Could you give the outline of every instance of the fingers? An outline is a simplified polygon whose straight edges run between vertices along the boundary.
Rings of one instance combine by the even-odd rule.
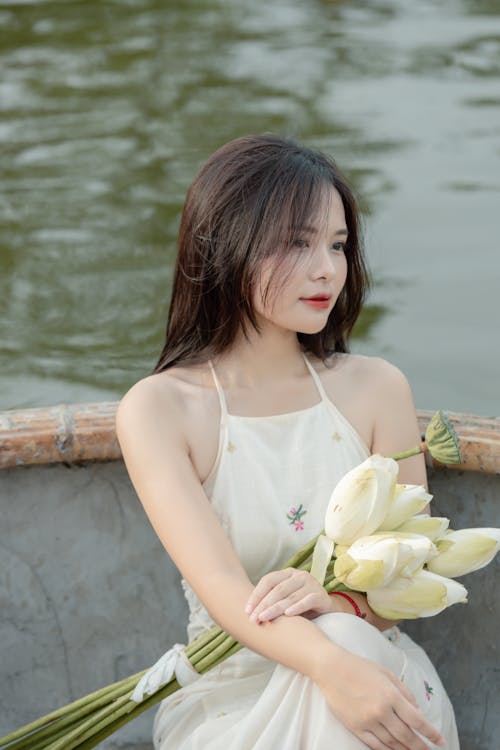
[[[390,708],[388,711],[380,714],[378,720],[372,719],[364,729],[357,733],[359,738],[374,750],[431,750],[430,746],[417,735],[413,729],[409,726]],[[434,740],[435,744],[442,744],[436,741],[440,736],[439,732],[432,727],[436,740]],[[421,716],[424,724],[428,724],[422,714]]]
[[[261,600],[249,618],[254,621],[269,621],[283,614],[288,607],[298,602],[304,596],[304,583],[296,579],[288,579],[278,584],[265,596]]]
[[[316,608],[327,610],[329,605],[328,596],[320,585],[305,571],[296,570],[291,568],[283,571],[276,571],[265,576],[258,583],[248,601],[245,610],[250,616],[250,620],[256,622],[262,622],[271,620],[283,614],[292,615],[297,615],[305,613]]]
[[[292,600],[296,597],[289,597],[290,602],[283,611],[285,615],[290,616],[299,615],[317,608],[324,597],[323,592],[306,593],[305,596],[302,591],[298,591],[298,596],[301,596],[294,601]]]
[[[439,746],[445,745],[445,741],[438,730],[428,722],[409,690],[390,670],[362,657],[358,657],[351,653],[341,651],[336,657],[337,679],[333,683],[328,680],[328,671],[319,685],[333,711],[347,728],[369,747],[373,750],[431,750],[429,743]]]
[[[288,616],[299,615],[309,612],[318,608],[324,595],[313,593],[303,593],[305,589],[300,589],[272,604],[267,601],[268,597],[263,602],[264,610],[255,613],[255,619],[259,621],[270,621],[283,614]]]
[[[386,744],[379,739],[374,733],[367,731],[358,734],[359,739],[369,748],[372,750],[392,750],[392,746]],[[403,749],[406,750],[406,748]]]
[[[245,606],[245,613],[250,614],[260,612],[265,608],[262,605],[264,599],[268,596],[270,592],[275,591],[275,596],[267,603],[274,603],[276,600],[276,594],[281,597],[289,587],[283,587],[283,583],[290,579],[295,571],[292,569],[287,569],[280,571],[274,571],[262,577],[254,589]]]
[[[419,739],[415,740],[416,735],[412,730],[416,731],[435,744],[440,745],[445,744],[445,740],[437,729],[425,719],[423,712],[420,709],[414,696],[404,683],[391,672],[389,670],[387,673],[392,682],[400,690],[400,695],[395,705],[394,712],[389,729],[395,737],[407,741],[411,738],[415,745],[408,745],[413,750],[427,750],[427,745]]]
[[[385,725],[380,724],[377,733],[378,738],[389,748],[394,748],[398,750],[430,750],[429,745],[421,740],[394,712],[391,717],[387,720]]]
[[[417,732],[426,739],[435,744],[441,746],[445,744],[445,739],[441,734],[431,723],[426,720],[424,715],[421,710],[414,705],[411,705],[402,695],[395,705],[394,711],[398,718],[415,732]],[[415,747],[420,750],[417,744]]]
[[[258,622],[270,621],[284,614],[288,608],[296,598],[297,594],[295,594],[288,597],[284,598],[273,604],[271,604],[265,600],[263,604],[264,608],[262,611],[253,614],[250,619]]]
[[[418,704],[414,696],[404,683],[394,674],[389,670],[387,670],[387,674],[393,683],[400,691],[405,698],[414,706],[418,709]]]

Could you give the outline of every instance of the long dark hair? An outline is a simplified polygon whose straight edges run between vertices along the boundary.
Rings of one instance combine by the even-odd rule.
[[[177,364],[201,362],[221,353],[233,343],[237,334],[251,326],[259,330],[252,303],[253,290],[258,278],[261,260],[273,254],[278,265],[284,260],[290,246],[292,228],[308,225],[318,213],[325,190],[333,186],[342,198],[348,232],[346,255],[348,268],[346,283],[323,330],[315,334],[296,333],[303,348],[324,360],[333,352],[347,352],[347,339],[359,314],[368,285],[368,276],[361,249],[358,210],[353,193],[332,159],[293,140],[266,134],[239,138],[224,145],[211,156],[198,173],[189,189],[181,218],[177,256],[165,343],[153,373],[158,373]]]

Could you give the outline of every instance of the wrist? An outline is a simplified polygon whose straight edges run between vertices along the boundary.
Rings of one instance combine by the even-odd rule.
[[[337,660],[345,650],[329,639],[328,638],[319,651],[313,655],[309,662],[307,676],[321,688],[331,682],[332,676],[336,671]]]
[[[341,611],[354,615],[362,619],[366,619],[367,615],[363,607],[363,603],[366,603],[363,597],[356,596],[356,592],[334,592],[330,592],[330,598],[337,600],[337,607],[340,602],[343,609]]]
[[[328,597],[329,599],[331,612],[337,612],[342,613],[353,614],[353,608],[345,598],[340,596],[334,595],[333,596],[334,592],[330,592]]]

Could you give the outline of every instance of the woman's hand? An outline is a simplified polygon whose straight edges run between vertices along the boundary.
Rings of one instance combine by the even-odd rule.
[[[445,741],[437,730],[426,719],[408,688],[389,670],[376,663],[352,653],[344,649],[340,649],[335,658],[335,662],[323,670],[323,674],[315,680],[322,691],[331,710],[342,723],[349,730],[372,750],[430,750],[429,745],[418,736],[416,731],[426,739],[438,745],[444,745]]]
[[[331,612],[342,611],[319,583],[310,573],[292,568],[288,568],[280,571],[274,571],[262,577],[249,598],[245,610],[253,622],[263,622],[270,621],[282,615],[300,615],[310,618]]]

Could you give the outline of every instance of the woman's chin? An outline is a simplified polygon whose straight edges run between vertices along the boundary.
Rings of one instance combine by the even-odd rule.
[[[319,333],[325,328],[326,322],[324,325],[318,326],[320,325],[314,326],[302,326],[298,328],[296,332],[302,334],[310,335],[314,335]]]

